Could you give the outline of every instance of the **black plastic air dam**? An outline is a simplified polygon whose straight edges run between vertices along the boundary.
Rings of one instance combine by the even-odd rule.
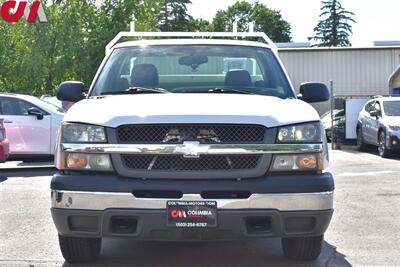
[[[225,180],[209,180],[203,179],[195,180],[147,179],[146,180],[122,177],[112,174],[105,175],[93,174],[80,174],[75,175],[55,174],[51,182],[51,189],[55,190],[74,191],[103,192],[112,192],[131,193],[135,191],[152,191],[156,190],[175,191],[179,191],[183,194],[200,194],[205,191],[246,191],[254,194],[271,193],[269,194],[280,193],[304,193],[327,192],[334,191],[334,181],[331,173],[327,172],[322,174],[305,174],[275,175],[269,174],[263,177],[251,179],[233,180],[235,179]]]
[[[263,237],[285,237],[314,236],[321,235],[326,231],[334,210],[308,211],[282,212],[270,209],[260,210],[218,210],[217,227],[211,228],[180,228],[168,227],[166,223],[166,211],[157,209],[153,210],[125,209],[109,209],[101,211],[58,209],[52,208],[51,211],[53,219],[59,234],[64,236],[87,237],[95,237],[132,238],[140,240],[167,241],[219,241]],[[80,219],[80,229],[73,228],[69,222],[74,221],[74,216]],[[88,220],[86,225],[83,219],[86,215]],[[96,224],[92,218],[96,218]]]

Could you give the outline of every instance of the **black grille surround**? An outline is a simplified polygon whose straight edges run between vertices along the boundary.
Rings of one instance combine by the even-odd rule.
[[[203,154],[198,157],[186,157],[182,155],[159,155],[122,153],[120,154],[111,154],[112,161],[116,172],[123,177],[146,179],[180,179],[184,180],[191,179],[235,179],[256,178],[265,175],[272,161],[272,154],[243,154],[221,155],[215,154],[211,155]],[[122,125],[115,128],[107,128],[108,141],[113,144],[167,144],[171,145],[189,142],[199,142],[206,145],[229,144],[275,144],[277,129],[255,124],[184,124],[174,123],[172,124],[136,124]]]
[[[213,144],[217,143],[228,144],[259,144],[264,143],[266,130],[265,126],[257,125],[220,124],[150,124],[146,125],[122,125],[117,128],[117,138],[119,143],[128,144],[155,144],[163,143],[176,144],[181,143],[184,141],[199,141],[204,144]]]

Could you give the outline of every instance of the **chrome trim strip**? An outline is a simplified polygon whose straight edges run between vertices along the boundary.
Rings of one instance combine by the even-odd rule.
[[[167,199],[158,199],[136,198],[133,194],[127,193],[91,192],[63,191],[52,190],[52,208],[69,209],[102,210],[110,208],[152,209],[165,209]],[[275,194],[253,194],[247,199],[216,199],[218,209],[276,209],[282,211],[325,210],[333,208],[333,192],[319,192],[317,193],[297,193]],[[198,194],[187,194],[178,200],[195,201],[207,201]],[[206,199],[210,201],[214,199]]]
[[[185,142],[182,144],[61,144],[62,150],[66,152],[83,153],[98,153],[121,154],[144,154],[161,155],[165,154],[182,155],[188,157],[198,157],[203,154],[213,155],[236,154],[285,154],[308,153],[318,153],[323,151],[323,144],[201,144],[198,142]]]

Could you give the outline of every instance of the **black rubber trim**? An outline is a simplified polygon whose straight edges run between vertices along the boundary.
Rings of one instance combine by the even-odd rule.
[[[152,210],[128,209],[108,209],[103,211],[81,210],[59,209],[52,208],[51,213],[58,232],[62,236],[85,237],[105,237],[122,238],[126,237],[140,240],[169,241],[185,241],[227,240],[266,237],[294,237],[317,236],[322,235],[328,227],[334,210],[281,212],[273,209],[239,210],[218,210],[218,222],[216,228],[194,229],[188,229],[168,227],[166,223],[166,211],[158,209]],[[74,231],[69,228],[68,219],[75,216],[81,217],[86,216],[97,217],[99,227],[90,231]],[[111,226],[114,217],[131,218],[137,222],[135,230],[129,233],[114,233]],[[267,218],[271,224],[267,231],[249,231],[248,222],[257,218],[262,219]],[[307,220],[312,222],[312,224],[303,224]],[[292,225],[296,225],[295,229]]]
[[[99,175],[93,174],[89,175],[73,175],[55,174],[51,182],[51,189],[55,190],[74,191],[105,192],[123,192],[128,193],[139,190],[153,190],[180,191],[184,194],[199,194],[205,191],[248,191],[253,194],[258,193],[304,193],[325,192],[334,190],[334,182],[332,174],[328,172],[321,174],[303,174],[281,175],[271,174],[261,178],[237,180],[192,180],[150,179],[144,180],[140,179],[126,178],[111,174],[107,175]]]

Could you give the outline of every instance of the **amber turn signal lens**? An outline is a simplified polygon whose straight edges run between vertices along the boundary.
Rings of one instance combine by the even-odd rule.
[[[317,159],[315,155],[298,155],[296,160],[296,164],[300,170],[313,170],[317,168]]]
[[[59,152],[59,157],[58,161],[59,165],[58,164],[58,169],[63,170],[65,169],[65,153],[63,152]]]
[[[322,153],[320,153],[319,156],[319,168],[317,168],[321,171],[323,171],[325,167],[325,155]]]
[[[86,168],[88,162],[87,159],[86,155],[80,154],[69,154],[67,158],[67,167],[70,168],[78,169],[82,169]]]

